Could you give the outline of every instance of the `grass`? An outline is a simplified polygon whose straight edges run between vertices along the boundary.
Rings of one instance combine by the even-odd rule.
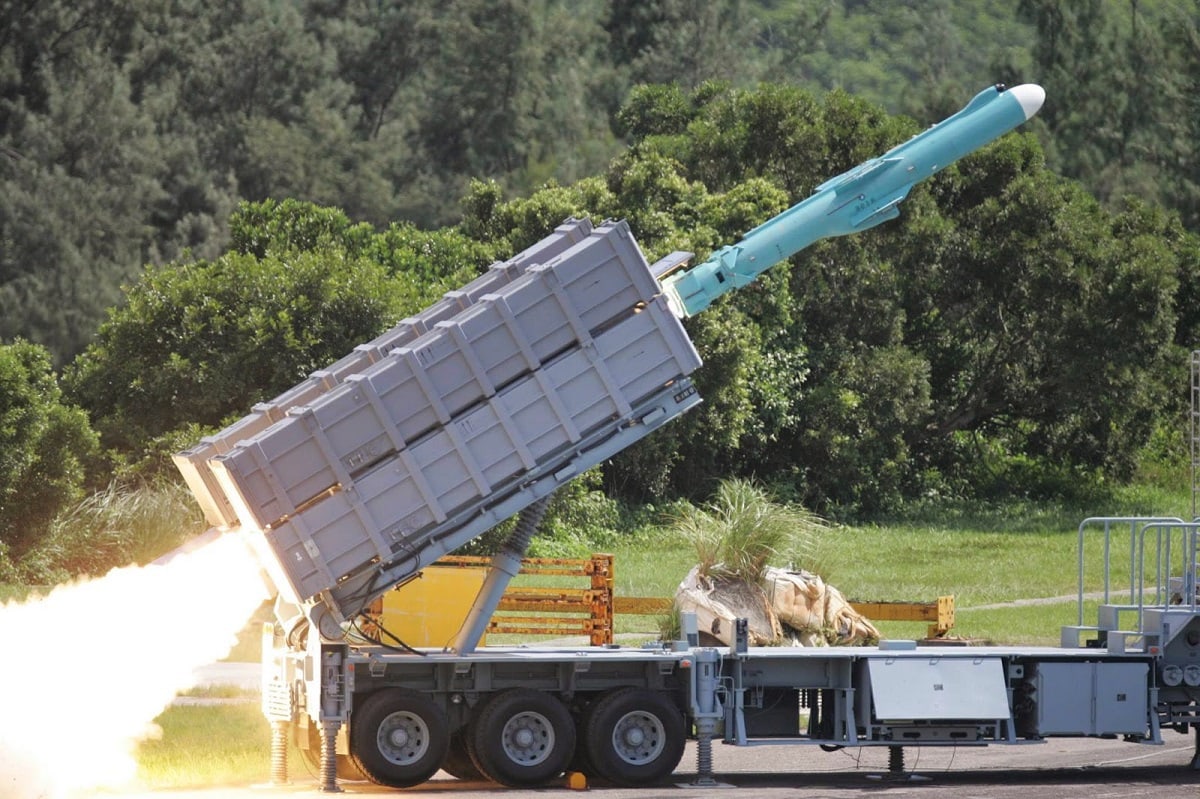
[[[112,569],[134,563],[144,564],[175,548],[190,537],[205,529],[199,510],[185,484],[164,481],[152,487],[132,487],[115,483],[85,498],[57,515],[46,532],[28,552],[24,553],[17,565],[17,572],[24,581],[60,582],[72,575],[102,575]]]
[[[1076,532],[1006,533],[971,530],[954,531],[924,527],[831,527],[824,555],[828,580],[850,598],[875,601],[928,601],[942,595],[955,595],[958,607],[1009,601],[1018,598],[1074,595],[1077,585],[1075,564]],[[695,560],[686,542],[672,541],[666,536],[651,549],[633,546],[614,552],[616,594],[626,596],[671,596]],[[1088,585],[1099,586],[1098,579]]]
[[[731,479],[721,482],[712,501],[703,508],[691,507],[675,519],[672,526],[694,549],[700,576],[725,577],[757,584],[769,566],[797,558],[815,560],[815,541],[824,525],[818,518],[795,507],[775,503],[764,489],[747,480]]]
[[[198,686],[179,692],[178,696],[196,699],[211,700],[233,700],[249,702],[258,704],[260,699],[258,692],[250,692],[236,685],[217,684],[213,685]]]
[[[160,738],[143,742],[138,749],[139,778],[148,788],[157,789],[240,784],[266,781],[270,771],[270,727],[256,702],[204,706],[171,706],[154,721],[163,730]]]
[[[1175,515],[1190,518],[1191,490],[1178,475],[1172,484],[1137,485],[1115,489],[1108,507],[1091,510],[1022,501],[998,503],[949,503],[915,507],[882,523],[852,526],[833,526],[823,531],[816,553],[824,577],[851,599],[875,601],[928,601],[943,595],[955,595],[957,611],[956,635],[1000,644],[1057,645],[1061,625],[1077,623],[1078,525],[1087,515]],[[640,537],[614,550],[616,593],[623,596],[671,596],[697,557],[690,542],[664,529],[642,531]],[[1091,529],[1085,538],[1084,591],[1093,592],[1104,588],[1099,531]],[[1113,535],[1114,559],[1110,585],[1115,591],[1130,584],[1128,532]],[[877,625],[886,637],[923,638],[926,623],[882,622]],[[1021,599],[1065,597],[1061,602],[989,609],[973,608]],[[654,630],[654,620],[618,621],[617,632]],[[1095,619],[1095,602],[1084,603],[1085,624]]]

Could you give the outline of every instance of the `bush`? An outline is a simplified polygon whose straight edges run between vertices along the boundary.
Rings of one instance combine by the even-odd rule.
[[[820,573],[820,534],[825,526],[822,520],[799,507],[779,504],[763,489],[746,480],[732,479],[721,483],[707,507],[689,507],[675,521],[674,530],[695,548],[701,576],[720,576],[757,584],[768,566],[800,568]]]
[[[82,496],[88,466],[98,451],[98,441],[83,411],[64,403],[57,379],[52,371],[50,354],[44,347],[24,342],[0,346],[0,570],[4,561],[16,562],[42,537],[49,523],[60,510]]]
[[[379,334],[402,316],[408,305],[402,300],[402,289],[379,265],[332,250],[281,256],[270,253],[260,260],[252,255],[229,254],[210,262],[178,264],[152,269],[129,291],[126,306],[112,311],[92,344],[65,375],[65,386],[78,403],[88,409],[105,443],[138,460],[153,439],[189,423],[214,425],[247,412],[254,403],[273,397]]]
[[[55,583],[71,577],[102,575],[112,569],[136,563],[143,565],[172,550],[204,529],[203,519],[190,493],[182,484],[163,481],[153,486],[135,487],[112,484],[67,508],[52,521],[44,538],[28,552],[18,566],[22,581],[43,584]]]

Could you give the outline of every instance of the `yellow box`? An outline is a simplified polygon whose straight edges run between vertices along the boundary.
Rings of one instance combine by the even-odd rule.
[[[483,583],[487,572],[485,568],[432,566],[423,570],[420,577],[382,596],[381,626],[410,646],[442,647],[452,643]],[[386,634],[382,640],[389,642]]]

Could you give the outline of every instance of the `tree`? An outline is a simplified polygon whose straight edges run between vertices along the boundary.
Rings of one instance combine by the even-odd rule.
[[[1138,203],[1111,217],[1080,189],[1039,170],[1040,151],[1030,137],[1010,137],[979,155],[957,181],[945,181],[941,214],[954,218],[952,228],[928,218],[904,258],[922,279],[912,284],[907,299],[911,345],[929,357],[935,402],[926,429],[912,434],[914,444],[951,441],[960,430],[1004,440],[1010,451],[1056,463],[1099,469],[1116,478],[1130,475],[1137,451],[1149,436],[1156,407],[1163,402],[1163,376],[1170,361],[1176,318],[1174,302],[1180,270],[1178,256],[1161,239],[1171,223]]]
[[[98,443],[83,411],[64,402],[46,348],[26,342],[0,346],[0,570],[18,559],[44,534],[49,523],[59,511],[82,496],[89,461],[97,454]]]
[[[83,347],[107,307],[119,300],[118,286],[153,249],[146,223],[149,210],[163,196],[155,178],[159,165],[151,123],[130,99],[128,74],[110,62],[102,51],[106,38],[115,34],[94,4],[85,4],[72,14],[52,4],[45,9],[31,7],[17,18],[6,48],[0,48],[0,76],[22,75],[14,84],[0,80],[0,186],[0,341],[21,336],[47,346],[61,363]]]
[[[609,71],[597,62],[598,21],[595,4],[570,4],[557,0],[507,0],[503,3],[459,0],[440,9],[435,20],[437,46],[426,67],[427,88],[415,136],[433,174],[442,180],[442,185],[460,191],[467,177],[492,177],[523,193],[550,179],[575,180],[600,167],[615,149],[607,119]]]
[[[310,373],[330,364],[364,341],[370,340],[402,316],[402,305],[381,267],[329,249],[284,256],[271,254],[261,259],[230,253],[212,261],[151,268],[128,292],[126,306],[112,311],[94,341],[69,370],[65,382],[70,395],[88,409],[106,445],[128,453],[139,453],[155,438],[188,423],[215,425],[294,385]]]
[[[760,26],[748,4],[741,1],[714,3],[697,0],[610,0],[605,25],[610,41],[610,53],[614,63],[626,71],[629,85],[677,83],[691,90],[707,80],[724,80],[739,83],[752,83],[760,74],[761,63],[755,45]]]
[[[1187,229],[1200,232],[1200,19],[1182,13],[1167,28],[1167,49],[1181,60],[1176,73],[1178,80],[1169,88],[1176,112],[1164,129],[1174,147],[1174,157],[1160,176],[1167,187],[1166,196],[1171,206],[1179,211]]]
[[[95,340],[73,364],[63,379],[69,395],[90,414],[106,445],[136,460],[143,456],[157,438],[190,425],[215,426],[248,412],[253,404],[279,394],[420,309],[490,260],[487,249],[446,233],[423,234],[399,225],[380,235],[364,224],[353,224],[339,211],[291,201],[244,205],[230,223],[238,248],[210,261],[182,262],[147,268],[141,279],[127,290],[125,305],[110,311]]]
[[[338,74],[353,87],[352,105],[360,111],[354,127],[368,139],[378,138],[387,126],[403,119],[405,112],[400,101],[413,98],[425,62],[436,54],[436,15],[438,4],[427,0],[399,3],[382,0],[364,3],[345,0],[308,0],[305,10],[307,25],[320,40],[333,48],[338,57]]]
[[[1016,475],[1020,490],[1039,490],[1038,482],[1060,468],[1070,475],[1128,476],[1164,399],[1162,376],[1172,355],[1177,315],[1194,285],[1195,243],[1166,217],[1136,203],[1110,215],[1077,186],[1045,171],[1041,149],[1030,135],[1009,136],[913,190],[898,222],[864,234],[819,243],[763,276],[759,283],[720,301],[688,325],[707,364],[696,378],[717,416],[690,415],[675,426],[669,442],[646,443],[615,462],[609,480],[625,471],[633,478],[609,484],[690,493],[719,474],[755,475],[781,483],[810,507],[869,513],[928,490],[972,492],[997,487],[987,469],[1024,460],[1041,465]],[[609,176],[618,204],[651,243],[665,234],[697,251],[736,240],[737,233],[699,209],[707,207],[706,186],[730,187],[720,203],[743,190],[765,197],[762,184],[787,188],[787,198],[734,217],[748,227],[807,194],[813,185],[907,138],[917,127],[835,91],[820,102],[803,92],[771,86],[752,92],[709,88],[682,100],[670,90],[642,90],[627,117],[642,134]],[[980,451],[990,452],[987,468],[978,468]],[[716,436],[737,430],[732,444]]]
[[[1189,172],[1188,155],[1193,148],[1186,137],[1195,59],[1189,56],[1189,30],[1196,30],[1195,10],[1182,9],[1176,4],[1129,0],[1110,2],[1098,0],[1065,4],[1042,0],[1021,0],[1017,9],[1035,26],[1033,57],[1041,82],[1055,101],[1047,103],[1036,124],[1047,128],[1047,158],[1052,168],[1084,183],[1103,202],[1115,209],[1127,193],[1152,201],[1168,201],[1183,207],[1195,185]]]

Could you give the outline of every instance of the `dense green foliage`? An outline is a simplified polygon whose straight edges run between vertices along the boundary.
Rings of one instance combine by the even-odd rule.
[[[0,347],[0,575],[2,580],[12,580],[14,562],[20,560],[35,544],[50,522],[62,507],[82,496],[87,463],[98,451],[97,441],[83,412],[64,403],[45,349],[23,341]]]
[[[1104,203],[1117,203],[1126,192],[1179,209],[1191,230],[1200,225],[1198,4],[1163,0],[1037,0],[892,2],[888,0],[466,0],[351,3],[344,0],[246,0],[217,4],[191,0],[50,0],[34,3],[0,0],[0,341],[20,336],[48,347],[60,367],[80,352],[144,263],[218,257],[230,242],[229,216],[239,202],[291,197],[343,209],[351,218],[382,227],[401,218],[430,229],[458,221],[458,199],[471,179],[495,179],[512,195],[528,194],[549,178],[567,184],[604,170],[628,127],[616,117],[631,88],[648,83],[676,83],[689,91],[712,79],[747,88],[762,80],[817,89],[839,88],[925,122],[944,117],[987,83],[1035,80],[1046,85],[1051,100],[1032,128],[1040,133],[1051,169],[1080,180]]]
[[[615,460],[555,505],[550,526],[610,530],[623,522],[616,504],[706,499],[724,477],[758,478],[780,496],[835,515],[873,514],[913,498],[1076,493],[1130,477],[1148,443],[1170,451],[1183,418],[1183,355],[1200,337],[1200,63],[1198,3],[1122,0],[888,3],[883,0],[587,0],[472,0],[352,3],[336,0],[0,2],[0,344],[0,376],[0,544],[20,556],[34,539],[66,541],[48,525],[86,489],[161,474],[165,456],[322,368],[487,266],[533,243],[569,215],[628,219],[649,258],[684,248],[702,256],[807,195],[816,184],[909,137],[992,81],[1037,81],[1048,88],[1047,108],[1028,126],[912,191],[899,221],[848,239],[821,242],[686,324],[706,363],[697,376],[703,406]],[[78,568],[65,544],[29,569]]]
[[[916,496],[1049,493],[1131,476],[1139,452],[1165,418],[1172,366],[1183,362],[1175,342],[1191,333],[1195,313],[1180,303],[1197,291],[1200,247],[1174,217],[1132,200],[1116,214],[1046,169],[1035,137],[1014,134],[915,189],[900,222],[860,236],[822,242],[687,323],[706,364],[696,377],[705,405],[605,467],[602,482],[611,497],[632,501],[702,498],[727,475],[756,476],[789,497],[828,513],[871,513]],[[217,425],[328,363],[482,267],[491,256],[521,250],[570,215],[626,218],[651,258],[679,248],[705,254],[803,197],[819,182],[914,134],[914,124],[841,92],[820,98],[800,89],[768,85],[748,91],[708,83],[691,93],[674,86],[642,86],[618,115],[633,144],[604,175],[507,201],[496,182],[472,184],[460,226],[429,234],[396,225],[381,233],[327,208],[294,202],[245,205],[232,219],[235,249],[213,261],[185,262],[149,270],[66,376],[71,397],[89,410],[107,445],[138,460],[187,424]]]
[[[352,225],[341,212],[289,201],[244,206],[231,219],[235,249],[211,261],[191,261],[150,268],[128,292],[126,304],[112,310],[92,344],[72,365],[65,381],[70,396],[87,408],[106,445],[124,454],[142,455],[153,440],[190,423],[212,425],[246,412],[255,402],[272,397],[342,357],[401,318],[423,308],[445,290],[457,286],[486,259],[486,249],[452,233],[422,233],[407,225],[395,225],[379,234],[365,224]]]
[[[925,492],[1057,490],[1091,470],[1123,479],[1163,408],[1164,377],[1183,359],[1171,348],[1179,322],[1191,328],[1193,311],[1183,301],[1194,290],[1200,258],[1196,240],[1168,215],[1134,201],[1115,215],[1043,168],[1040,148],[1030,136],[1012,136],[918,189],[905,204],[905,221],[866,235],[818,244],[753,286],[688,323],[707,363],[697,379],[708,405],[619,461],[608,473],[610,488],[625,495],[704,494],[726,473],[753,473],[784,484],[808,504],[870,510]],[[548,205],[563,215],[584,209],[629,218],[641,242],[654,255],[682,246],[703,254],[808,193],[812,186],[915,132],[907,123],[837,92],[821,102],[804,91],[768,86],[748,93],[707,86],[692,94],[670,87],[640,88],[619,116],[636,143],[614,166],[604,187],[588,182],[497,205],[494,191],[479,186],[468,200],[464,230],[521,230]]]

